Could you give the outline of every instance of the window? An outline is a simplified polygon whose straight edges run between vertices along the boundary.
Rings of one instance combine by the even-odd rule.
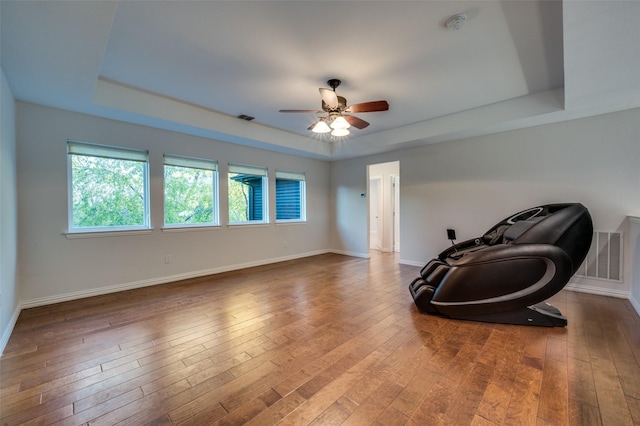
[[[78,142],[68,140],[69,188],[69,232],[84,232],[118,230],[148,229],[150,227],[149,216],[148,183],[148,152],[144,151]]]
[[[259,167],[234,164],[229,164],[228,177],[229,223],[263,222],[268,222],[267,207],[268,203],[267,176],[267,169]]]
[[[305,195],[305,177],[304,173],[280,171],[276,170],[276,221],[285,221],[289,220],[302,221],[306,220]]]
[[[164,155],[164,220],[165,226],[214,226],[218,225],[217,163],[210,160]]]

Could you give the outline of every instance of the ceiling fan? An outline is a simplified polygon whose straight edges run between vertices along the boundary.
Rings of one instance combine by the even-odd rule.
[[[311,112],[319,114],[325,114],[314,123],[307,129],[317,133],[327,133],[331,132],[331,136],[345,136],[350,133],[348,128],[352,126],[359,129],[366,128],[369,124],[368,122],[350,114],[351,113],[359,113],[383,111],[387,111],[389,107],[387,100],[381,100],[361,103],[348,106],[345,98],[336,94],[335,90],[342,82],[337,79],[331,79],[326,82],[332,89],[319,88],[322,102],[322,110],[280,110],[280,112],[287,113],[306,113]]]

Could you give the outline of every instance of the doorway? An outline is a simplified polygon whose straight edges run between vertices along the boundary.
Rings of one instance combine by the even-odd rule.
[[[399,161],[368,165],[368,185],[369,207],[368,205],[369,242],[368,246],[370,250],[378,250],[384,252],[400,252],[400,184]]]
[[[400,251],[400,175],[391,175],[391,190],[393,210],[392,212],[393,216],[392,221],[393,219],[392,251],[399,253]]]
[[[384,233],[383,226],[384,213],[383,202],[383,184],[381,176],[372,176],[369,180],[369,249],[381,250],[383,245],[383,237]]]

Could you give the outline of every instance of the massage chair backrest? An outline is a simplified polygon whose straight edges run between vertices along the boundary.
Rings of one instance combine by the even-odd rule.
[[[593,231],[592,221],[587,209],[582,204],[559,204],[548,206],[550,210],[549,214],[537,221],[524,221],[532,223],[510,242],[514,244],[548,244],[557,246],[567,253],[572,261],[572,270],[574,274],[584,260],[590,247]],[[512,227],[525,227],[520,222],[516,222]],[[505,236],[509,233],[507,229]]]

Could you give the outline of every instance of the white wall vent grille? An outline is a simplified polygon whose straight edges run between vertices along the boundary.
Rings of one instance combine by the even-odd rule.
[[[584,262],[575,274],[577,276],[602,280],[615,281],[622,282],[622,249],[623,235],[619,232],[605,232],[595,231],[593,235],[591,246]]]

